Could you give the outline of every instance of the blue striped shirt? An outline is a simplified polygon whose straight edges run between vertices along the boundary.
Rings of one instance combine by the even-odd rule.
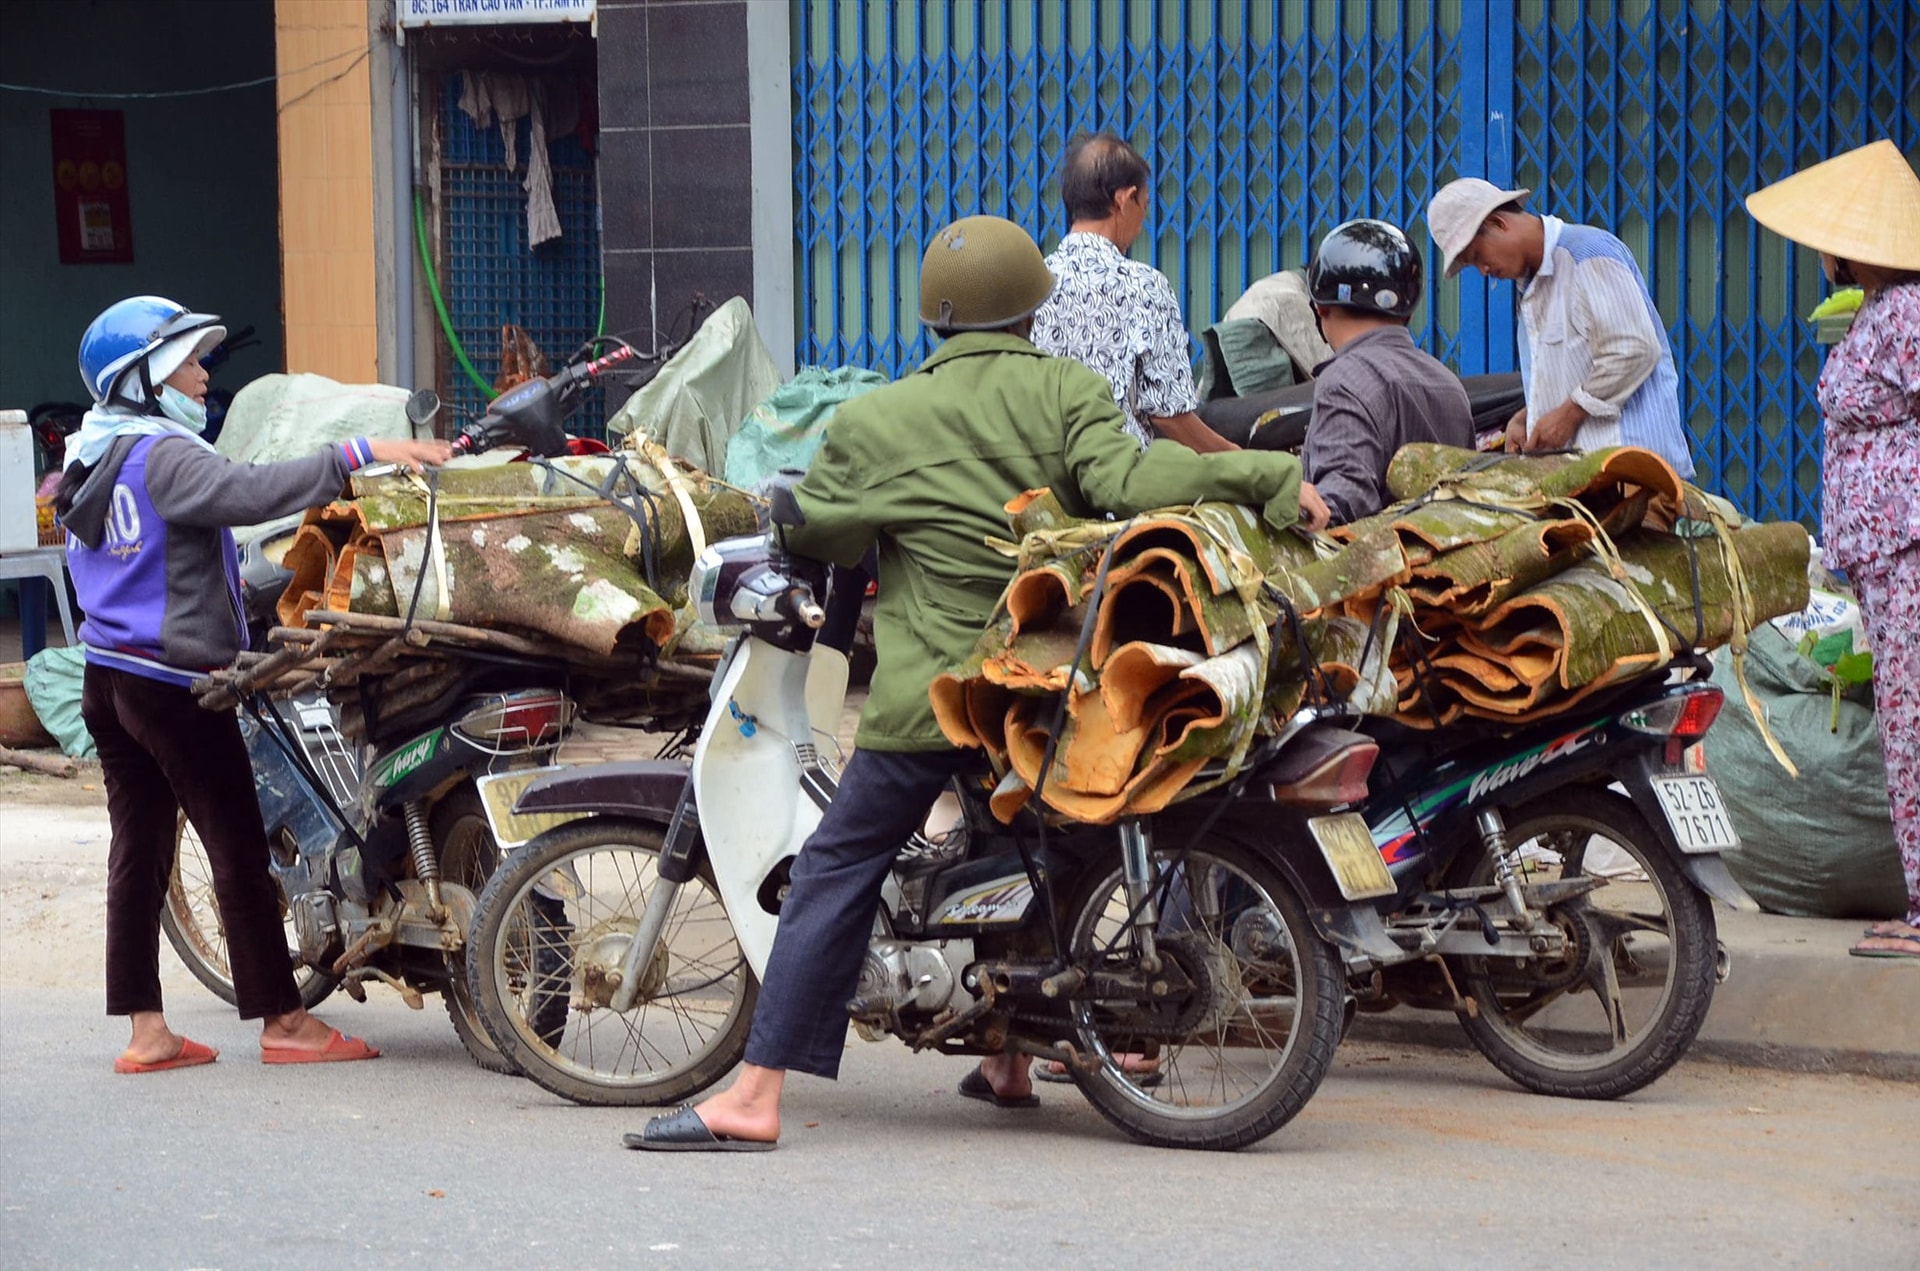
[[[1582,451],[1621,444],[1644,447],[1664,456],[1684,479],[1694,476],[1690,437],[1680,415],[1677,371],[1667,334],[1636,261],[1620,239],[1596,227],[1567,224],[1553,216],[1542,216],[1545,236],[1542,266],[1523,288],[1520,306],[1523,321],[1519,349],[1531,429],[1540,417],[1571,399],[1588,415],[1574,442]]]

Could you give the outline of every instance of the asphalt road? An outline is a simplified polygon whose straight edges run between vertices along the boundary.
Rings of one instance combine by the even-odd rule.
[[[1630,1101],[1599,1106],[1527,1096],[1471,1055],[1350,1043],[1312,1105],[1270,1141],[1234,1156],[1138,1149],[1120,1138],[1070,1088],[1046,1086],[1040,1111],[1002,1111],[953,1096],[964,1063],[854,1042],[841,1083],[794,1080],[786,1142],[772,1155],[667,1157],[625,1152],[617,1142],[645,1113],[572,1107],[519,1080],[483,1074],[466,1060],[436,1000],[416,1015],[391,996],[328,1003],[321,1014],[381,1044],[387,1055],[371,1063],[280,1070],[257,1064],[254,1033],[208,994],[169,976],[174,1024],[225,1052],[211,1067],[131,1078],[111,1073],[124,1025],[101,1016],[97,989],[12,986],[0,976],[0,1264],[10,1268],[631,1267],[1039,1266],[1628,1267],[1914,1267],[1920,1259],[1920,1192],[1905,1167],[1920,1133],[1920,1101],[1911,1085],[1688,1064]]]

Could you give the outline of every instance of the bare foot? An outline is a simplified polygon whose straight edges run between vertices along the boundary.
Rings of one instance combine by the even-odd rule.
[[[785,1071],[745,1064],[731,1086],[698,1105],[694,1111],[714,1135],[752,1141],[776,1142],[780,1134],[780,1106]]]
[[[1855,943],[1849,951],[1852,956],[1878,958],[1911,958],[1920,960],[1920,929],[1908,923],[1895,921],[1875,925],[1866,938]]]
[[[1138,1053],[1124,1053],[1114,1057],[1118,1062],[1122,1072],[1139,1076],[1158,1072],[1160,1068],[1159,1061]],[[1048,1075],[1060,1079],[1067,1079],[1069,1075],[1065,1064],[1057,1060],[1048,1062],[1045,1068]]]
[[[169,1028],[161,1011],[135,1012],[130,1018],[131,1040],[122,1057],[135,1063],[148,1064],[174,1059],[182,1053],[186,1039]]]
[[[286,1014],[267,1017],[262,1024],[261,1041],[263,1048],[319,1051],[325,1048],[335,1030],[302,1008]]]
[[[1001,1054],[984,1057],[978,1066],[997,1097],[1014,1099],[1025,1098],[1033,1093],[1030,1071],[1031,1057],[1024,1055]]]

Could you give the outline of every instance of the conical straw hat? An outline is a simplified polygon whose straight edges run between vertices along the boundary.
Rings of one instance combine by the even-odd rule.
[[[1920,179],[1892,141],[1882,139],[1806,169],[1747,196],[1746,208],[1759,223],[1798,243],[1847,261],[1894,269],[1920,270]]]

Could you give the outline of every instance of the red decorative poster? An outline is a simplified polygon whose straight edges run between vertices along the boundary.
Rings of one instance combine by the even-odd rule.
[[[51,110],[52,150],[59,256],[61,264],[132,263],[133,253],[123,114],[120,110]]]

